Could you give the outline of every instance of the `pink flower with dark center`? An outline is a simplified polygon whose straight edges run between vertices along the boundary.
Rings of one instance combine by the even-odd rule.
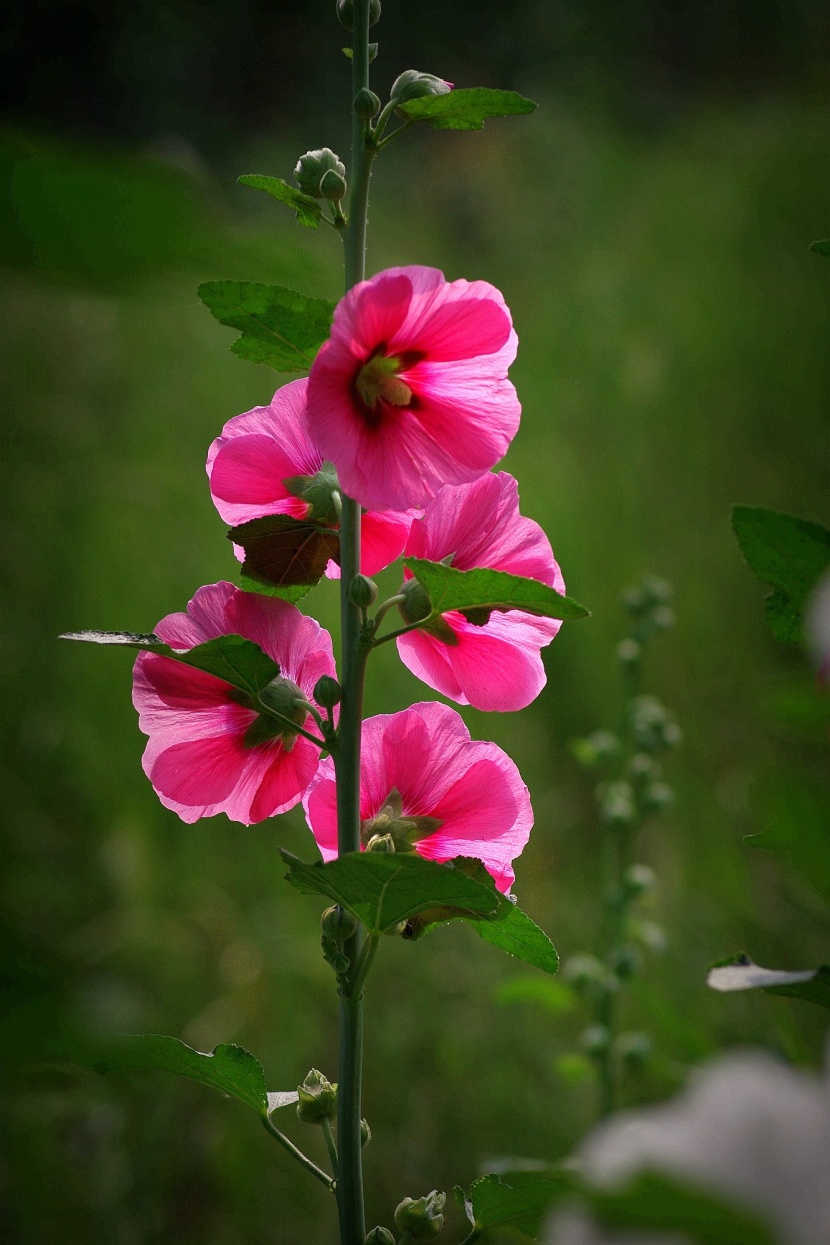
[[[330,338],[316,356],[309,378],[308,417],[314,439],[336,467],[345,492],[369,509],[402,509],[426,504],[446,482],[456,484],[477,479],[503,456],[518,427],[521,407],[506,371],[516,356],[517,338],[503,296],[487,282],[447,281],[437,269],[415,266],[388,270],[354,287],[337,305]]]
[[[400,657],[409,670],[428,685],[456,702],[491,711],[513,711],[526,707],[539,693],[547,680],[539,651],[557,634],[562,622],[515,610],[493,612],[485,619],[472,620],[456,610],[447,613],[427,629],[410,632],[396,640]],[[507,473],[487,474],[471,484],[444,488],[412,528],[404,555],[439,562],[451,557],[451,566],[463,571],[485,567],[536,579],[564,594],[565,584],[547,538],[539,524],[519,514],[518,483]],[[414,592],[421,592],[408,572],[404,572]],[[409,622],[406,601],[401,611]]]
[[[480,859],[502,892],[508,892],[515,877],[511,862],[521,853],[529,837],[533,819],[528,792],[513,761],[494,743],[473,741],[459,714],[449,707],[435,702],[424,702],[398,713],[370,718],[363,723],[360,808],[363,848],[375,837],[391,836],[396,851],[412,851],[440,863],[462,855]],[[337,856],[337,817],[334,769],[331,758],[325,758],[303,800],[309,825],[326,862]]]
[[[271,514],[284,514],[298,519],[315,518],[326,526],[337,527],[338,521],[332,493],[339,488],[336,470],[317,448],[309,427],[306,409],[307,378],[292,381],[277,392],[268,407],[257,407],[228,421],[208,452],[207,468],[212,498],[223,520],[234,526]],[[412,522],[412,513],[370,512],[363,514],[361,525],[362,548],[361,567],[364,574],[373,575],[400,557]],[[339,578],[339,568],[331,561],[326,574]]]
[[[142,765],[163,804],[189,823],[224,811],[230,819],[248,825],[293,808],[312,780],[319,763],[319,749],[276,719],[258,712],[245,695],[221,679],[157,654],[141,653],[134,666],[133,702],[139,713],[139,727],[149,738]],[[292,716],[296,725],[317,732],[315,722],[297,702],[310,701],[318,678],[336,674],[330,636],[319,624],[285,601],[239,590],[229,583],[222,582],[200,588],[184,612],[165,616],[155,633],[173,648],[187,650],[218,636],[236,634],[256,642],[280,667],[280,676],[264,690],[262,699]]]

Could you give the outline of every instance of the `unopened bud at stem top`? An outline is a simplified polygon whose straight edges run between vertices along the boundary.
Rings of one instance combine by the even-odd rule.
[[[337,1105],[337,1085],[332,1083],[316,1069],[311,1069],[302,1085],[298,1086],[298,1095],[297,1114],[299,1119],[306,1123],[319,1123],[324,1119],[331,1119],[336,1115]]]
[[[386,1228],[382,1226],[377,1226],[369,1232],[365,1238],[364,1245],[395,1245],[395,1239],[392,1233]]]
[[[338,19],[347,30],[353,30],[353,0],[336,0],[336,11]],[[381,0],[370,0],[369,11],[369,23],[370,27],[377,23],[381,15]]]
[[[321,149],[310,151],[301,156],[294,170],[294,177],[301,191],[315,198],[325,197],[320,185],[326,173],[333,170],[345,182],[345,166],[331,149],[325,147]]]

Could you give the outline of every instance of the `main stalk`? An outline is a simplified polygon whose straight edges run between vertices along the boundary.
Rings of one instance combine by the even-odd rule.
[[[363,687],[366,651],[361,639],[362,612],[350,599],[349,586],[360,570],[360,505],[343,495],[340,539],[341,557],[341,675],[342,695],[335,762],[338,811],[338,854],[360,850],[360,757]],[[340,993],[340,1045],[338,1098],[338,1165],[337,1196],[341,1245],[364,1245],[365,1225],[361,1147],[361,1094],[363,1047],[363,1017],[362,988],[351,994],[345,986]],[[369,182],[374,149],[367,140],[365,123],[353,112],[351,188],[348,223],[344,231],[345,291],[364,279]],[[369,0],[353,0],[352,99],[369,84]],[[361,925],[345,949],[354,971],[364,946],[365,934]]]

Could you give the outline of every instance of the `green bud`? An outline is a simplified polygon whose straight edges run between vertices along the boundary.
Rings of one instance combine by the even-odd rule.
[[[626,768],[629,777],[635,784],[640,785],[648,781],[653,781],[659,778],[661,773],[661,768],[658,762],[648,753],[638,752],[630,759]]]
[[[632,922],[629,927],[631,936],[636,938],[645,948],[655,954],[663,954],[669,945],[665,930],[655,922],[644,920]]]
[[[324,911],[321,918],[321,924],[323,935],[337,944],[341,944],[353,936],[357,928],[357,918],[349,910],[337,905],[333,905]]]
[[[597,730],[585,738],[578,738],[571,741],[570,748],[572,753],[580,764],[588,768],[595,766],[615,757],[621,749],[620,739],[610,731]]]
[[[629,944],[616,947],[610,955],[610,966],[620,980],[629,980],[642,969],[642,957],[637,947]]]
[[[336,12],[338,19],[347,30],[353,30],[353,0],[336,0]],[[381,15],[381,0],[370,0],[369,17],[369,23],[370,27],[377,23]]]
[[[324,173],[320,182],[320,192],[322,197],[331,202],[339,202],[345,196],[347,188],[345,178],[332,168]]]
[[[365,850],[369,852],[395,853],[396,848],[394,836],[390,833],[372,835],[367,842]]]
[[[396,106],[423,97],[444,95],[450,92],[451,84],[433,75],[414,70],[406,70],[394,81],[390,94],[390,98]]]
[[[647,811],[654,812],[661,811],[671,806],[674,800],[674,793],[671,786],[663,782],[655,782],[647,785],[642,792],[641,799],[643,806]]]
[[[660,606],[653,611],[652,618],[652,623],[657,630],[667,630],[675,624],[676,618],[674,611],[666,606]]]
[[[624,872],[622,881],[623,887],[629,896],[635,897],[652,888],[656,880],[656,876],[653,869],[644,864],[635,864],[628,867]]]
[[[378,96],[368,88],[365,87],[360,89],[354,99],[353,104],[353,110],[358,117],[364,120],[370,120],[376,115],[380,108],[381,102]]]
[[[337,1085],[331,1083],[317,1069],[311,1069],[302,1085],[298,1086],[299,1100],[297,1106],[297,1116],[304,1123],[319,1123],[324,1119],[332,1119],[337,1113]]]
[[[291,751],[297,738],[297,731],[291,729],[289,722],[299,727],[303,725],[308,715],[307,701],[303,692],[294,682],[278,675],[260,691],[260,700],[266,710],[273,710],[277,717],[265,712],[258,715],[246,730],[243,741],[246,748],[252,748],[277,738],[281,739],[285,751]]]
[[[360,1126],[361,1148],[363,1148],[371,1142],[372,1138],[372,1133],[368,1121],[362,1117]]]
[[[640,695],[631,701],[629,710],[631,729],[638,746],[646,752],[653,753],[680,742],[681,733],[663,705],[656,697],[649,695]]]
[[[648,1034],[641,1032],[630,1032],[619,1035],[614,1044],[615,1052],[621,1061],[632,1071],[642,1069],[650,1058],[653,1052],[653,1044]]]
[[[638,641],[630,637],[619,642],[616,651],[617,657],[621,664],[625,666],[631,666],[640,661],[642,654],[642,647]]]
[[[378,588],[374,581],[362,574],[358,574],[350,581],[348,589],[348,596],[351,603],[361,609],[367,609],[377,600]]]
[[[671,601],[673,594],[672,585],[664,579],[654,576],[647,576],[642,582],[642,593],[649,606],[662,606]]]
[[[595,1058],[600,1057],[606,1053],[609,1048],[611,1040],[611,1034],[607,1027],[601,1024],[593,1024],[585,1029],[580,1038],[580,1042],[586,1053]]]
[[[345,166],[331,149],[325,148],[310,151],[301,156],[294,170],[294,177],[301,191],[315,198],[323,198],[321,183],[324,176],[331,169],[345,180]]]
[[[386,1228],[382,1226],[377,1226],[369,1232],[365,1238],[364,1245],[395,1245],[395,1239],[392,1233]]]
[[[587,997],[597,999],[618,988],[618,983],[604,963],[595,956],[588,954],[578,954],[569,958],[563,965],[562,975],[577,992]]]
[[[624,781],[617,781],[600,784],[596,792],[600,817],[603,822],[613,828],[631,825],[636,818],[636,810],[633,790],[630,784]]]
[[[409,624],[419,622],[428,617],[432,611],[431,601],[426,591],[417,579],[413,578],[404,582],[399,593],[404,597],[404,601],[400,603],[399,610],[404,621]]]
[[[394,1221],[400,1232],[409,1233],[412,1238],[418,1240],[433,1239],[442,1229],[444,1222],[443,1211],[446,1199],[445,1194],[434,1190],[429,1194],[419,1199],[405,1198],[395,1210]]]
[[[342,697],[342,690],[337,680],[330,676],[324,674],[317,682],[313,691],[313,698],[320,706],[327,709],[334,708],[340,701]]]

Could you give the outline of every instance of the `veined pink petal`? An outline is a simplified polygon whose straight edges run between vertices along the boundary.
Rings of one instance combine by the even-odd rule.
[[[558,632],[562,622],[514,610],[492,612],[487,622],[477,627],[458,612],[446,613],[444,621],[456,635],[454,646],[427,632],[414,631],[397,639],[401,660],[414,675],[453,700],[487,711],[512,711],[526,707],[544,687],[546,678],[540,652]],[[412,527],[405,554],[438,562],[449,556],[457,569],[491,568],[536,579],[564,593],[564,582],[547,538],[538,524],[520,514],[517,483],[508,473],[488,474],[468,485],[444,488]]]
[[[246,733],[258,716],[228,683],[162,656],[144,653],[136,660],[133,697],[142,730],[149,736],[142,763],[162,802],[188,823],[223,811],[233,820],[249,824],[284,811],[296,804],[313,778],[319,759],[319,749],[299,735],[287,751],[280,737],[252,746],[245,745]],[[184,614],[170,615],[159,624],[156,632],[175,647],[185,649],[219,635],[239,634],[254,641],[279,664],[281,675],[295,683],[310,701],[319,676],[335,673],[330,637],[318,624],[284,601],[241,591],[222,582],[200,589]],[[315,726],[310,716],[305,725]]]
[[[415,850],[424,857],[441,861],[463,854],[481,859],[501,890],[507,891],[513,880],[512,862],[526,844],[533,820],[528,793],[513,761],[494,744],[472,741],[460,716],[447,706],[427,701],[400,713],[370,718],[364,724],[361,776],[361,817],[364,821],[378,812],[394,788],[401,794],[403,815],[437,817],[442,823],[437,830],[415,843]],[[329,759],[323,761],[303,801],[307,819],[325,861],[336,856],[337,838],[334,766]]]
[[[445,281],[439,270],[416,266],[387,271],[353,288],[336,308],[331,337],[318,352],[309,377],[308,406],[310,428],[325,455],[335,463],[345,491],[369,510],[401,510],[426,504],[445,483],[463,483],[477,478],[503,455],[518,426],[520,405],[506,372],[516,353],[517,341],[508,310],[500,293],[485,282]],[[398,388],[364,400],[360,380],[364,367],[377,357],[385,358],[399,379]]]

